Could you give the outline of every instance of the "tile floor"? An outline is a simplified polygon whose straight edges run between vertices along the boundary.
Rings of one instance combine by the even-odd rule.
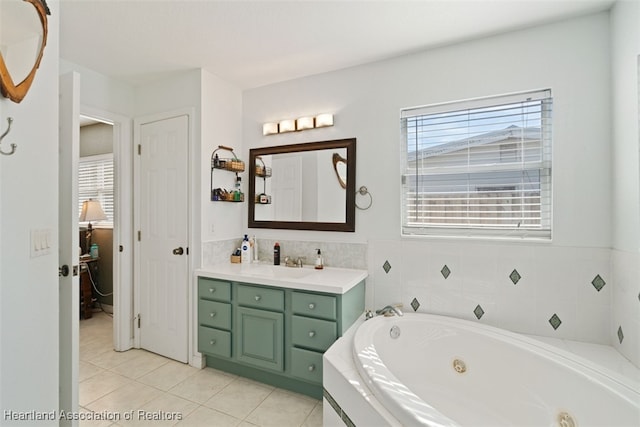
[[[112,351],[112,319],[106,313],[98,312],[90,319],[80,321],[80,352],[79,395],[80,411],[84,418],[99,416],[102,420],[84,420],[79,423],[81,427],[177,426],[181,427],[194,426],[322,426],[322,401],[229,374],[211,368],[199,369],[168,359],[146,351],[133,349],[125,352]],[[164,420],[143,419],[160,417]]]

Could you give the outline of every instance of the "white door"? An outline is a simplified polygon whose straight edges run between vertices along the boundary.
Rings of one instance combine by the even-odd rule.
[[[290,156],[274,158],[272,168],[272,192],[273,190],[272,202],[274,206],[275,218],[278,221],[302,221],[302,157],[298,155],[296,156]]]
[[[139,174],[139,261],[138,265],[139,289],[139,329],[140,347],[161,355],[186,363],[188,359],[188,211],[188,160],[189,118],[186,114],[175,117],[140,123],[136,128],[139,132],[140,155]]]
[[[79,88],[80,77],[77,73],[70,73],[60,76],[59,121],[59,264],[62,270],[59,278],[59,339],[60,411],[78,413],[79,343],[79,292],[78,269],[79,250],[78,225],[78,189],[77,182],[79,151]],[[77,425],[78,421],[60,421],[60,425]]]

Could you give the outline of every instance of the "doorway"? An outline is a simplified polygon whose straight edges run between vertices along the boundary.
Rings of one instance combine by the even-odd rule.
[[[98,224],[92,234],[97,240],[99,252],[98,271],[96,287],[92,287],[94,299],[94,310],[112,313],[113,335],[113,348],[117,351],[124,351],[133,348],[133,287],[132,283],[133,271],[133,253],[132,224],[133,220],[132,195],[132,151],[131,118],[80,105],[80,159],[91,159],[101,161],[110,157],[112,162],[113,187],[111,195],[112,200],[102,205],[110,220]],[[79,193],[79,207],[84,199],[95,197],[94,193]],[[85,251],[89,251],[86,241],[79,246]],[[85,236],[83,226],[79,238]],[[100,192],[107,191],[101,187]]]
[[[80,310],[81,318],[86,320],[92,317],[94,311],[102,311],[113,318],[113,288],[114,282],[113,269],[114,213],[119,207],[115,205],[113,139],[114,127],[112,123],[81,115],[80,119],[78,177],[78,199],[80,262]],[[92,207],[83,213],[83,206]]]

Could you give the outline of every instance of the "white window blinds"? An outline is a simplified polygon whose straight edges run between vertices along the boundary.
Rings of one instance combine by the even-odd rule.
[[[80,158],[78,170],[79,174],[78,181],[79,185],[78,198],[78,215],[80,215],[83,202],[90,199],[99,200],[104,211],[108,219],[97,223],[102,226],[113,226],[114,210],[114,175],[113,154],[90,156]],[[91,224],[96,225],[96,223]]]
[[[547,238],[551,238],[551,159],[551,124],[552,102],[550,90],[540,91],[401,110],[402,142],[402,191],[403,235],[424,234]]]

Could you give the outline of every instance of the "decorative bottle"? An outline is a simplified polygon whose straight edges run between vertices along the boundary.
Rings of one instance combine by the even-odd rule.
[[[248,237],[249,236],[245,234],[241,246],[241,262],[244,263],[250,263],[251,261],[251,256],[250,243]]]

